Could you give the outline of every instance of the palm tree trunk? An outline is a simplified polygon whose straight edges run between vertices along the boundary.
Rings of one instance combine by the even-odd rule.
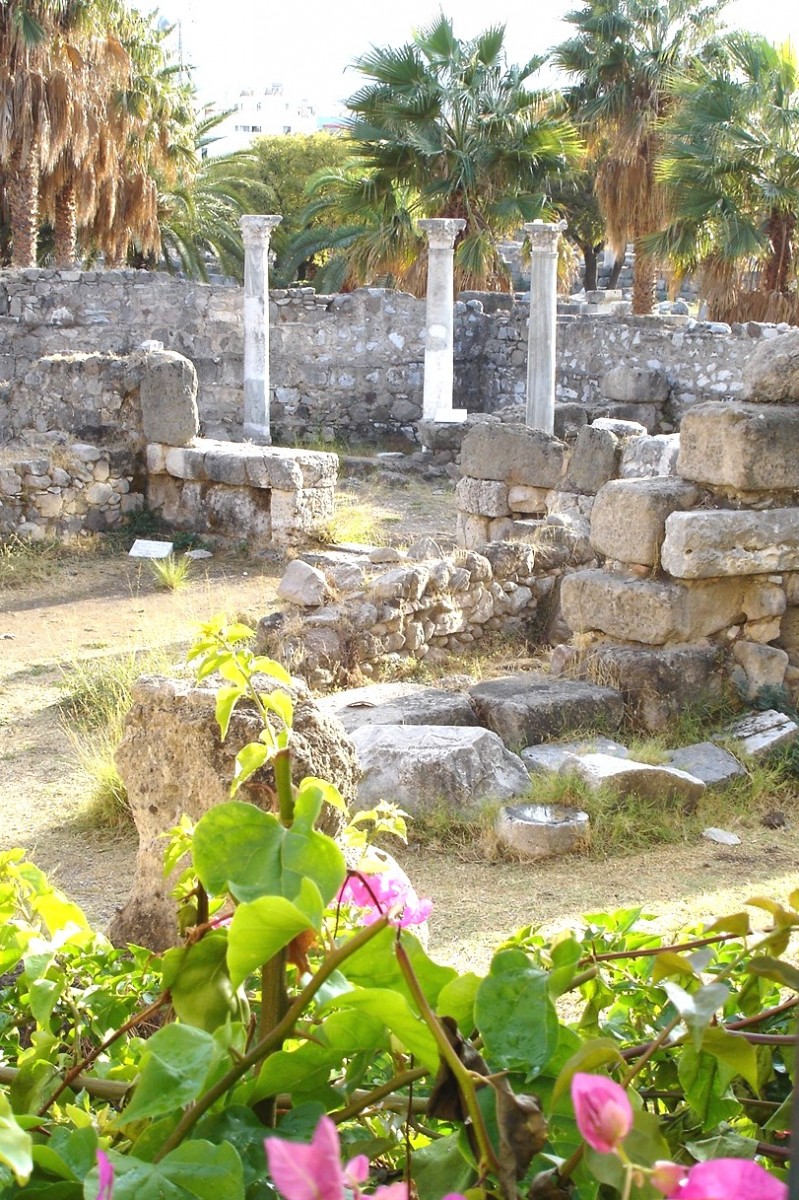
[[[9,207],[12,242],[12,267],[35,267],[38,229],[38,189],[39,179],[37,147],[35,141],[30,149],[26,162],[22,164],[17,156],[12,158],[7,179],[7,195]]]
[[[77,226],[76,205],[74,184],[70,180],[57,193],[55,203],[54,238],[54,247],[55,263],[57,267],[66,268],[74,266],[77,258]]]
[[[622,253],[615,257],[614,263],[607,283],[608,290],[615,290],[618,286],[619,279],[623,268],[625,255]]]
[[[644,252],[641,239],[635,239],[634,246],[635,255],[634,268],[632,311],[633,315],[649,315],[652,311],[655,301],[656,273],[654,261]]]
[[[772,210],[767,225],[767,232],[771,248],[764,272],[763,285],[765,291],[785,293],[788,291],[788,279],[794,255],[793,238],[796,227],[796,218],[792,213]]]
[[[583,286],[586,291],[596,290],[597,286],[597,251],[595,247],[589,243],[583,242],[579,243],[584,262],[584,277]]]

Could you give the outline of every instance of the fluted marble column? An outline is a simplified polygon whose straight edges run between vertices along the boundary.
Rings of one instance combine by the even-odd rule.
[[[554,416],[556,365],[557,269],[559,237],[566,227],[567,222],[548,223],[539,220],[523,225],[529,236],[531,245],[530,306],[528,340],[526,426],[552,435],[554,431]]]
[[[245,252],[244,273],[244,411],[243,432],[245,438],[259,444],[271,445],[270,416],[268,256],[271,230],[283,220],[280,215],[247,215],[240,218]]]
[[[464,422],[467,415],[465,408],[456,410],[452,408],[453,387],[454,242],[457,235],[466,225],[465,220],[457,218],[432,218],[419,221],[419,226],[428,236],[428,263],[423,404],[423,419],[438,422]]]

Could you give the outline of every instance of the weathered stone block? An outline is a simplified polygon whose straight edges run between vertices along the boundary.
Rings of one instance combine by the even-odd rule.
[[[324,603],[330,593],[324,573],[319,569],[297,559],[289,564],[278,587],[277,594],[282,600],[301,607],[316,607]]]
[[[659,564],[661,547],[665,535],[666,519],[672,512],[690,508],[699,501],[700,491],[693,485],[677,479],[650,478],[631,480],[615,480],[608,483],[598,492],[591,514],[591,546],[597,553],[613,560],[655,566]]]
[[[143,435],[148,442],[158,442],[178,447],[189,442],[197,435],[199,428],[199,417],[196,398],[198,387],[197,374],[193,364],[186,358],[174,352],[164,350],[145,352],[140,388]]]
[[[787,607],[782,617],[779,639],[779,644],[788,651],[794,651],[799,649],[799,607]]]
[[[556,486],[562,477],[565,467],[566,444],[539,431],[529,429],[522,425],[498,425],[493,423],[472,427],[464,438],[461,450],[460,468],[463,475],[485,480],[494,480],[513,485],[519,484],[536,487],[550,488]]]
[[[713,741],[730,740],[739,743],[741,752],[756,758],[766,757],[773,752],[793,744],[799,737],[799,725],[785,714],[774,710],[765,710],[737,720],[713,737]]]
[[[611,431],[591,425],[580,430],[569,462],[566,477],[562,486],[564,491],[577,493],[594,494],[605,484],[616,476],[621,448],[619,440]]]
[[[733,648],[733,655],[740,668],[740,674],[733,670],[733,677],[745,700],[755,700],[760,692],[767,688],[781,688],[784,681],[785,671],[789,664],[788,654],[783,650],[775,647],[747,641],[737,641]]]
[[[466,476],[459,480],[456,486],[456,497],[459,510],[491,518],[507,516],[510,511],[508,500],[508,486],[501,482],[473,478]]]
[[[600,753],[577,755],[569,767],[593,789],[607,788],[620,796],[635,796],[655,801],[675,801],[687,812],[693,811],[705,790],[705,784],[699,779],[675,767],[649,765]]]
[[[412,814],[445,806],[453,812],[474,812],[490,802],[527,794],[530,789],[530,777],[519,758],[506,749],[497,735],[482,728],[435,726],[374,725],[358,728],[352,735],[362,773],[357,795],[360,805],[369,806],[383,799],[394,801]]]
[[[547,500],[551,493],[549,489],[533,487],[522,485],[515,485],[508,490],[508,504],[511,511],[538,515],[547,512]]]
[[[166,448],[164,465],[167,473],[174,477],[187,480],[197,480],[205,477],[204,456],[203,451],[190,447]]]
[[[673,576],[684,579],[709,578],[722,576],[768,574],[799,569],[799,507],[754,511],[705,510],[694,512],[673,512],[666,522],[666,535],[662,551],[662,565]]]
[[[515,747],[528,746],[572,730],[601,724],[613,729],[620,724],[623,714],[622,695],[613,689],[575,681],[560,680],[530,672],[494,679],[476,685],[469,690],[475,709],[482,724],[496,732],[506,744]]]
[[[391,725],[471,727],[478,723],[468,695],[436,688],[424,688],[419,685],[397,684],[392,685],[376,684],[365,687],[348,689],[324,698],[318,702],[322,711],[330,712],[337,717],[349,733],[365,725]]]
[[[750,355],[743,368],[744,398],[755,403],[779,403],[799,400],[799,331],[792,330],[776,338],[761,342]]]
[[[490,523],[488,518],[465,513],[458,511],[456,518],[456,541],[458,546],[468,550],[473,550],[484,547],[489,541],[489,529]]]
[[[746,778],[747,772],[734,756],[730,752],[711,742],[694,743],[668,752],[668,760],[670,764],[702,781],[708,787],[723,787],[738,779]]]
[[[609,400],[622,403],[644,403],[661,405],[668,399],[670,388],[667,376],[662,370],[644,367],[633,367],[620,364],[605,374],[600,381],[600,391],[602,396]]]
[[[283,491],[275,489],[271,491],[271,524],[273,540],[277,544],[293,544],[303,540],[308,534],[324,525],[333,518],[334,506],[334,488],[307,488],[300,491]]]
[[[564,619],[574,632],[598,631],[623,641],[634,641],[649,645],[663,645],[669,642],[689,642],[711,635],[733,624],[742,611],[743,585],[732,579],[698,583],[676,583],[631,577],[600,570],[585,570],[566,575],[561,583],[561,608]]]
[[[719,487],[743,491],[799,490],[799,406],[760,405],[726,401],[697,405],[684,414],[680,434],[680,449],[677,468],[683,478]]]

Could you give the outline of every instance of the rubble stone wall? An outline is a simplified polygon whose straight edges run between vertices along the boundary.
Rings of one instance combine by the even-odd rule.
[[[242,291],[236,286],[200,284],[150,272],[29,269],[0,272],[0,439],[7,440],[27,428],[59,428],[66,418],[87,431],[125,420],[126,376],[112,359],[132,354],[145,341],[155,340],[194,362],[199,377],[199,413],[206,436],[241,437],[243,350]],[[392,434],[414,439],[413,423],[421,416],[425,303],[401,292],[365,288],[347,295],[317,296],[308,288],[271,292],[273,425],[277,441],[325,440],[380,441]],[[608,411],[600,382],[618,364],[665,372],[671,386],[664,417],[671,424],[694,402],[740,396],[742,368],[760,339],[779,335],[782,327],[753,324],[730,327],[693,321],[689,317],[561,316],[558,325],[558,400],[585,405],[592,416]],[[470,294],[455,305],[455,404],[472,412],[492,412],[522,398],[525,380],[527,299]]]

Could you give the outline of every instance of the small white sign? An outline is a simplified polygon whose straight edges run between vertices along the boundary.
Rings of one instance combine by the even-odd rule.
[[[159,559],[168,557],[173,551],[174,546],[172,542],[166,542],[144,539],[136,539],[129,551],[129,556],[137,558]]]

